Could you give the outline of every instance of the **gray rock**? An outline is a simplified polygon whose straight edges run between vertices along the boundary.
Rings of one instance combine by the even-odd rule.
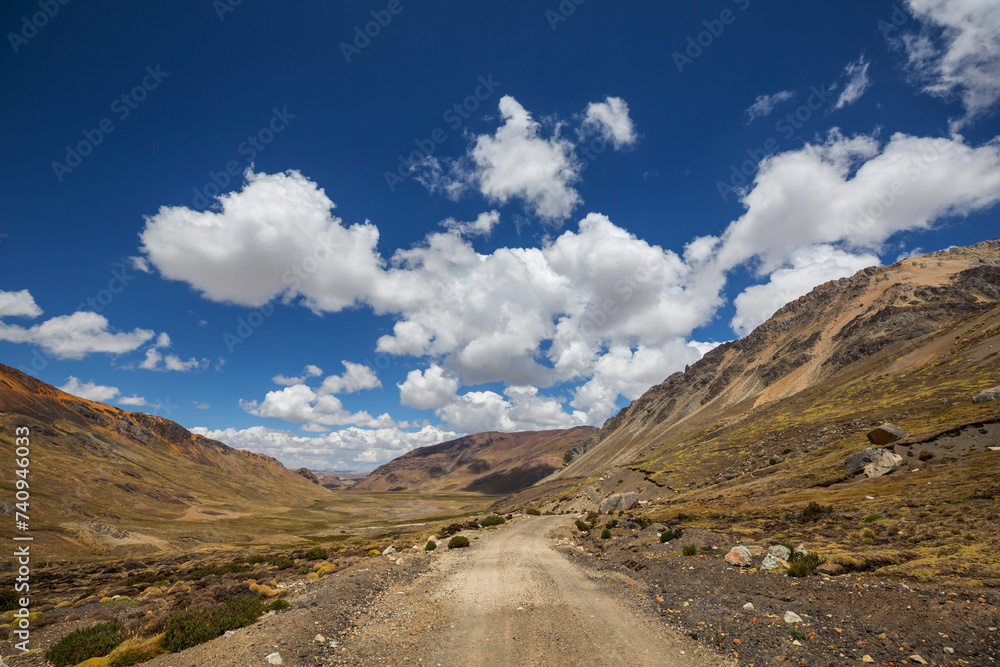
[[[972,399],[974,403],[983,403],[1000,400],[1000,386],[996,386],[996,387],[985,389],[980,392]]]
[[[878,477],[890,473],[901,466],[903,458],[886,449],[876,448],[867,448],[848,457],[845,466],[847,470],[852,476],[863,473],[870,478]]]
[[[779,559],[787,561],[791,555],[791,551],[786,547],[782,545],[773,545],[768,550],[768,554],[773,556]]]
[[[749,612],[753,612],[755,609],[753,604],[749,602],[743,605],[743,610]]]
[[[794,612],[790,611],[786,611],[786,613],[784,616],[784,623],[791,624],[802,623],[803,619],[798,615]]]
[[[767,553],[764,558],[761,566],[763,570],[771,571],[779,569],[783,567],[788,567],[789,563],[784,559],[778,557],[772,553]]]
[[[607,514],[621,510],[627,510],[633,507],[638,502],[638,494],[634,492],[630,492],[622,494],[615,494],[605,499],[600,506],[600,513]]]
[[[383,556],[387,556],[393,554],[396,550],[394,546],[391,545],[381,552]]]
[[[908,432],[890,423],[887,422],[869,432],[867,436],[871,443],[878,446],[883,446],[905,438],[909,436]]]
[[[266,656],[265,660],[272,665],[279,665],[283,664],[279,653],[277,651]]]
[[[807,556],[808,552],[806,549],[804,544],[800,544],[794,548],[794,552],[802,556]]]

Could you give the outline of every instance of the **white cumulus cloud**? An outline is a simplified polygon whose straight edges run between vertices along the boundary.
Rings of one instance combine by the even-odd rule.
[[[1000,5],[994,0],[906,0],[907,8],[925,25],[919,33],[909,33],[902,36],[900,42],[907,55],[909,69],[921,83],[926,93],[947,99],[959,97],[965,110],[965,117],[957,120],[953,125],[955,129],[990,112],[1000,97]]]
[[[765,94],[759,95],[751,106],[746,109],[746,112],[749,117],[749,122],[753,122],[757,118],[765,117],[771,114],[778,105],[794,98],[795,93],[791,91],[785,90],[769,95]]]
[[[76,377],[71,375],[67,379],[66,383],[58,388],[62,391],[75,396],[89,400],[100,402],[107,402],[113,400],[121,391],[116,387],[105,385],[98,385],[91,381],[86,382],[82,382]]]
[[[633,121],[630,117],[628,104],[622,98],[608,96],[604,102],[590,103],[585,111],[583,125],[581,130],[585,132],[595,131],[613,144],[617,150],[634,144],[637,138]]]

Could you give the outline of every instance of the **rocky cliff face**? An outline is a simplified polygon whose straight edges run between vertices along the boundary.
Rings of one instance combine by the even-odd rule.
[[[718,346],[682,373],[675,373],[607,421],[565,468],[555,473],[554,478],[588,477],[615,465],[654,459],[666,449],[712,439],[713,431],[747,419],[784,400],[839,378],[845,383],[878,369],[902,373],[951,352],[932,346],[937,337],[969,320],[995,312],[1000,295],[1000,241],[995,240],[903,261],[891,266],[867,268],[851,277],[827,283],[785,306],[745,338]],[[930,346],[923,356],[911,354],[922,346]],[[997,333],[992,319],[985,330]],[[894,363],[909,352],[911,356],[906,362]]]

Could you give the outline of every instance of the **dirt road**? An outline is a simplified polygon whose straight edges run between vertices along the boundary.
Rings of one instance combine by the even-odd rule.
[[[635,599],[639,584],[617,574],[598,574],[586,571],[555,549],[553,533],[562,530],[569,536],[567,517],[526,517],[474,542],[470,549],[445,552],[429,571],[401,590],[391,591],[370,608],[356,635],[344,643],[343,665],[389,664],[472,665],[658,665],[720,665],[719,656],[710,654],[687,637],[678,636],[625,600]]]

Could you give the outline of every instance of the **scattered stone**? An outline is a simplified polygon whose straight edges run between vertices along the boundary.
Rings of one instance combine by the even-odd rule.
[[[394,546],[390,545],[386,549],[382,551],[382,555],[385,556],[395,553],[396,550]]]
[[[808,556],[808,552],[804,544],[800,543],[799,545],[794,548],[794,552],[802,556]]]
[[[943,651],[947,654],[954,654],[955,652],[954,648],[947,646],[943,648]]]
[[[314,638],[313,642],[324,643],[325,643],[326,639],[323,635],[319,634],[317,634]]]
[[[229,638],[236,634],[237,633],[233,630],[228,630],[223,634],[224,638]]]
[[[615,494],[605,499],[601,504],[599,510],[603,514],[609,514],[621,510],[627,510],[633,507],[638,502],[638,494],[634,492],[629,492],[622,494]]]
[[[1000,400],[1000,386],[996,386],[988,389],[985,389],[980,392],[972,399],[974,403],[983,403]]]
[[[274,652],[274,653],[267,655],[265,659],[270,664],[275,665],[279,665],[283,664],[279,652]]]
[[[915,654],[908,656],[908,659],[918,664],[922,665],[926,665],[928,664],[926,660],[922,658],[919,654]]]
[[[802,623],[803,619],[798,615],[794,612],[790,611],[786,611],[784,618],[784,623],[791,624]]]
[[[862,662],[867,663],[874,663],[875,661],[870,655],[866,654],[865,653],[862,657]]]
[[[761,566],[763,570],[771,571],[789,567],[789,562],[776,556],[772,553],[767,553],[764,558]]]
[[[782,545],[773,545],[768,550],[768,555],[771,555],[778,559],[788,561],[791,555],[789,548]]]
[[[908,432],[888,422],[886,422],[874,429],[867,434],[868,439],[873,445],[880,446],[884,446],[905,438],[909,436]]]
[[[755,609],[753,604],[749,602],[743,605],[743,610],[749,612],[753,612]]]
[[[820,574],[830,576],[838,576],[846,573],[847,571],[846,567],[838,563],[830,562],[826,562],[817,567],[814,571]]]
[[[731,565],[742,567],[748,567],[752,566],[752,554],[745,546],[735,546],[725,555],[725,561]]]

